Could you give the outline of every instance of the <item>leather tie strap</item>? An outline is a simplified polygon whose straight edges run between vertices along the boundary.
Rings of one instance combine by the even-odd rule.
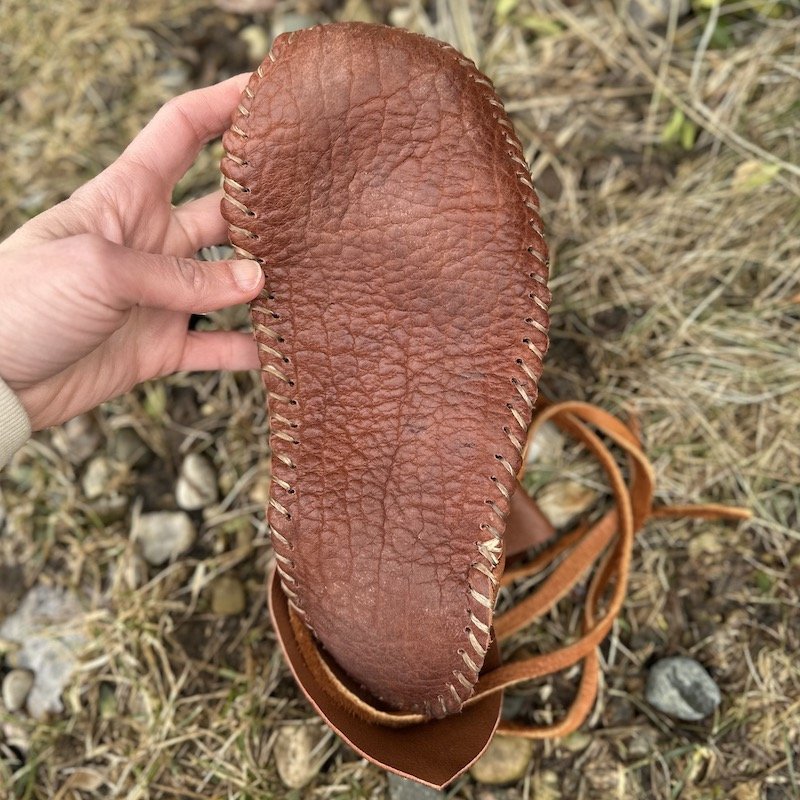
[[[599,683],[599,645],[608,633],[620,611],[626,594],[634,536],[650,518],[680,517],[745,520],[751,517],[749,509],[712,504],[652,507],[654,488],[654,471],[642,448],[636,421],[626,424],[598,407],[584,402],[564,402],[554,404],[540,396],[529,433],[529,441],[547,420],[582,443],[596,457],[607,476],[615,506],[594,523],[582,522],[524,563],[512,565],[504,572],[501,587],[539,573],[561,559],[536,591],[508,611],[494,618],[494,631],[498,642],[507,639],[545,614],[594,568],[587,591],[580,639],[557,650],[505,664],[482,674],[473,697],[466,702],[466,708],[497,692],[514,685],[561,671],[582,662],[582,676],[573,702],[562,720],[549,726],[529,726],[502,720],[497,733],[533,739],[552,738],[567,735],[582,725],[594,705]],[[368,722],[390,727],[418,725],[426,720],[422,715],[383,710],[344,684],[344,679],[321,653],[304,623],[292,613],[292,628],[307,665],[329,695],[351,713]],[[627,485],[612,453],[593,428],[625,452],[630,473]],[[602,614],[599,609],[610,584],[611,590]],[[539,532],[539,539],[547,533],[546,521]],[[529,516],[535,526],[542,523],[534,516]]]

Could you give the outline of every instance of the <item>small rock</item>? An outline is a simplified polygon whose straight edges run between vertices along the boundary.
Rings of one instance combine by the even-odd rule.
[[[348,22],[354,22],[358,21],[372,23],[377,23],[379,20],[371,6],[367,0],[346,0],[344,6],[337,15],[337,21]]]
[[[712,713],[721,702],[720,690],[705,669],[696,660],[686,657],[672,657],[659,660],[651,669],[646,684],[646,699],[655,708],[678,719],[689,721],[698,721]]]
[[[270,42],[268,33],[262,25],[253,24],[245,27],[239,32],[239,36],[246,45],[248,57],[252,63],[259,63],[264,59],[270,48]]]
[[[3,703],[7,711],[11,712],[15,712],[22,708],[33,685],[34,677],[32,673],[26,670],[18,669],[14,669],[8,673],[3,681],[2,688],[2,695]]]
[[[213,614],[224,616],[232,616],[240,614],[244,611],[246,604],[246,597],[244,588],[240,582],[231,576],[223,576],[214,582],[212,589],[211,606]]]
[[[19,643],[21,648],[6,658],[12,667],[27,669],[33,673],[34,681],[27,699],[27,710],[35,719],[44,720],[50,714],[60,713],[63,709],[61,694],[78,663],[77,652],[85,645],[86,637],[82,627],[83,611],[77,597],[68,591],[45,586],[37,586],[30,590],[15,613],[8,617],[0,627],[0,638]]]
[[[99,497],[108,491],[110,482],[113,474],[113,469],[110,461],[104,456],[98,456],[90,460],[88,464],[82,480],[82,485],[85,496],[89,499],[93,499]]]
[[[565,439],[554,423],[547,420],[537,431],[534,437],[530,442],[526,454],[526,466],[538,463],[551,464],[557,462],[564,449]]]
[[[272,25],[272,31],[273,39],[284,33],[302,29],[314,26],[319,20],[305,14],[293,12],[275,14]]]
[[[175,493],[176,501],[179,506],[187,510],[198,510],[213,504],[218,498],[218,490],[216,474],[210,462],[202,455],[193,453],[187,456],[182,463]]]
[[[591,744],[593,737],[589,734],[580,731],[576,731],[563,739],[562,743],[565,748],[571,752],[576,753],[584,750]]]
[[[112,459],[121,464],[129,466],[134,466],[144,459],[148,455],[149,451],[147,446],[133,428],[123,428],[117,432],[110,444],[109,453]]]
[[[649,756],[658,749],[658,732],[651,728],[643,728],[634,732],[627,744],[626,753],[626,757],[632,760],[644,758]]]
[[[434,800],[445,797],[444,793],[435,789],[401,777],[392,773],[388,773],[388,780],[389,796],[390,800]]]
[[[484,755],[476,762],[470,770],[471,775],[478,781],[485,784],[497,785],[514,782],[520,779],[526,774],[531,758],[533,750],[533,742],[524,738],[505,736],[495,736]]]
[[[551,483],[544,487],[535,497],[540,509],[550,521],[554,527],[559,528],[566,526],[577,517],[589,509],[599,496],[597,491],[580,483],[570,480],[559,480]]]
[[[554,770],[542,770],[535,773],[531,782],[531,798],[534,800],[560,800],[562,796],[561,791],[562,779]]]
[[[54,446],[73,464],[80,465],[99,450],[102,440],[102,436],[96,422],[90,414],[83,414],[64,423],[61,427],[54,429],[52,437]]]
[[[280,729],[276,738],[274,748],[275,761],[280,779],[288,789],[302,789],[318,774],[323,764],[318,754],[314,752],[320,740],[318,731],[307,725],[287,726]]]
[[[639,26],[650,29],[668,25],[671,8],[676,1],[677,5],[677,19],[689,12],[691,5],[690,0],[621,0],[620,9],[623,14],[628,14]]]
[[[6,741],[3,743],[0,738],[0,760],[3,760],[2,744],[5,744],[15,749],[24,757],[30,749],[30,726],[26,725],[20,725],[14,722],[5,722],[0,725],[0,732]]]
[[[127,515],[129,503],[129,498],[125,495],[115,493],[105,497],[100,497],[92,504],[92,508],[99,518],[104,524],[109,524],[123,520]]]
[[[275,7],[277,0],[216,0],[216,5],[224,11],[232,13],[249,15],[266,11],[270,11]]]
[[[178,557],[190,549],[196,538],[196,530],[189,516],[183,512],[152,512],[140,516],[134,524],[132,535],[133,539],[139,541],[144,558],[150,565],[159,566]]]

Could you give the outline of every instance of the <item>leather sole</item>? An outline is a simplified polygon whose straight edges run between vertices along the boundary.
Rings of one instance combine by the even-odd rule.
[[[380,705],[436,718],[457,712],[472,694],[490,644],[492,617],[503,553],[503,533],[547,345],[547,258],[536,197],[519,143],[489,80],[455,50],[425,37],[381,26],[339,23],[281,36],[248,85],[224,143],[222,210],[239,253],[263,262],[268,288],[251,306],[270,412],[273,473],[268,514],[280,582],[288,601],[332,659]]]

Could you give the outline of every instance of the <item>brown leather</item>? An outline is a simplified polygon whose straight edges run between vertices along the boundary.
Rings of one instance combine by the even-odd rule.
[[[435,720],[399,727],[366,720],[345,702],[336,699],[335,691],[325,684],[324,677],[311,671],[303,655],[291,621],[287,598],[273,574],[270,581],[270,607],[274,626],[285,657],[298,684],[311,704],[332,729],[359,753],[380,766],[398,774],[436,788],[441,788],[471,766],[488,746],[497,726],[501,709],[502,693],[493,693],[458,714]],[[499,665],[499,650],[495,641],[487,653],[486,666],[491,669]],[[352,692],[360,690],[338,669],[337,676]],[[329,662],[331,668],[336,669],[335,663]]]
[[[552,538],[555,533],[555,528],[543,513],[533,498],[530,497],[522,487],[518,486],[511,498],[510,507],[507,519],[504,538],[505,542],[505,554],[507,561],[521,555],[532,548],[541,546]]]
[[[489,80],[453,48],[425,37],[381,26],[339,23],[281,36],[250,81],[225,142],[223,212],[238,252],[264,262],[268,287],[252,308],[269,402],[273,469],[269,516],[280,579],[291,604],[336,663],[386,707],[438,717],[457,712],[472,693],[487,650],[501,564],[503,531],[547,344],[547,259],[536,198],[518,140]]]
[[[531,561],[509,570],[503,575],[502,585],[537,574],[561,556],[560,563],[529,597],[495,619],[494,633],[501,642],[550,610],[560,599],[594,568],[587,592],[583,620],[583,634],[576,642],[549,653],[511,662],[483,672],[474,696],[464,705],[466,709],[500,693],[504,688],[565,669],[583,661],[582,677],[574,701],[562,720],[549,726],[535,727],[502,720],[497,731],[501,733],[535,739],[565,736],[581,725],[590,711],[597,693],[599,668],[598,645],[607,634],[620,609],[626,591],[633,536],[650,517],[685,516],[707,519],[747,520],[752,514],[746,509],[715,504],[652,508],[654,477],[652,468],[641,447],[635,423],[628,427],[603,410],[585,403],[575,402],[552,405],[540,398],[531,434],[548,418],[583,443],[598,459],[608,477],[616,505],[594,524],[583,523],[538,553]],[[331,673],[324,691],[361,720],[384,726],[419,725],[419,721],[397,713],[387,720],[386,713],[370,704],[370,699],[344,687],[338,674]],[[629,456],[630,482],[626,483],[610,451],[589,425],[619,445]],[[309,636],[303,657],[314,673],[321,672],[314,664],[320,659]],[[598,607],[611,580],[615,585],[602,616],[598,616]],[[431,732],[431,742],[438,741]]]

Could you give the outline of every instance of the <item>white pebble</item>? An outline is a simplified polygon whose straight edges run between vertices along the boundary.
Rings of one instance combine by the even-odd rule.
[[[176,558],[190,549],[196,538],[196,530],[189,516],[183,512],[154,512],[141,515],[134,524],[132,535],[133,539],[139,542],[142,554],[149,564],[158,566]]]
[[[181,508],[188,510],[198,510],[213,504],[218,498],[217,477],[211,464],[204,456],[197,454],[189,454],[182,463],[175,493],[176,501]]]
[[[34,679],[32,673],[27,670],[19,669],[14,669],[6,675],[2,685],[2,697],[3,703],[7,711],[11,712],[15,712],[22,708],[33,685]]]

